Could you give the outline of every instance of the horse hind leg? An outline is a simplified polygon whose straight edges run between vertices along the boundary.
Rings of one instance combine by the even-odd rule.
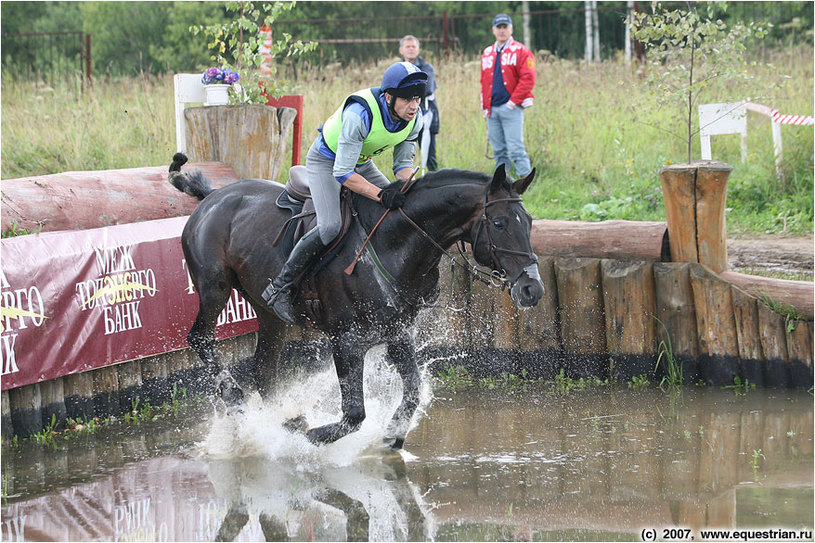
[[[215,327],[218,316],[223,309],[231,293],[231,285],[222,274],[210,281],[196,282],[196,286],[199,296],[199,311],[194,323],[187,336],[188,342],[202,360],[209,375],[214,380],[215,388],[221,397],[228,406],[236,406],[241,404],[243,399],[243,391],[231,375],[221,364],[217,352],[215,336]]]

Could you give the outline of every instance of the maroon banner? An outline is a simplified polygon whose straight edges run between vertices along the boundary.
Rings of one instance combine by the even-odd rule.
[[[2,391],[117,363],[187,347],[186,335],[198,311],[198,298],[186,269],[180,238],[187,216],[80,231],[44,233],[3,239],[0,275],[0,339],[2,355]],[[234,291],[219,319],[215,335],[219,339],[257,331],[256,314],[249,304]]]

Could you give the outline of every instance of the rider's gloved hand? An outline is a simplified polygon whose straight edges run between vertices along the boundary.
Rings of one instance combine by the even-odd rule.
[[[402,207],[406,198],[404,193],[400,192],[401,183],[397,183],[381,190],[378,195],[379,201],[385,208],[392,209]]]

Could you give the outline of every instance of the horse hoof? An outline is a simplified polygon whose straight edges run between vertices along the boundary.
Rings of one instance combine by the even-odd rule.
[[[242,406],[244,398],[244,393],[240,386],[231,377],[220,380],[218,387],[218,391],[221,398],[227,406],[232,407]]]
[[[299,416],[289,419],[283,423],[283,427],[288,431],[294,433],[306,433],[308,430],[308,423],[303,415],[299,415]]]
[[[398,437],[386,437],[382,439],[384,443],[394,450],[398,450],[403,448],[405,439]]]

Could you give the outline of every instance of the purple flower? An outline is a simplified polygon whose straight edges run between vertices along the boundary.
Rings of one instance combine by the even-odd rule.
[[[218,84],[225,84],[230,85],[239,80],[239,75],[235,72],[229,69],[222,69],[215,67],[207,69],[203,74],[201,81],[203,85]]]

